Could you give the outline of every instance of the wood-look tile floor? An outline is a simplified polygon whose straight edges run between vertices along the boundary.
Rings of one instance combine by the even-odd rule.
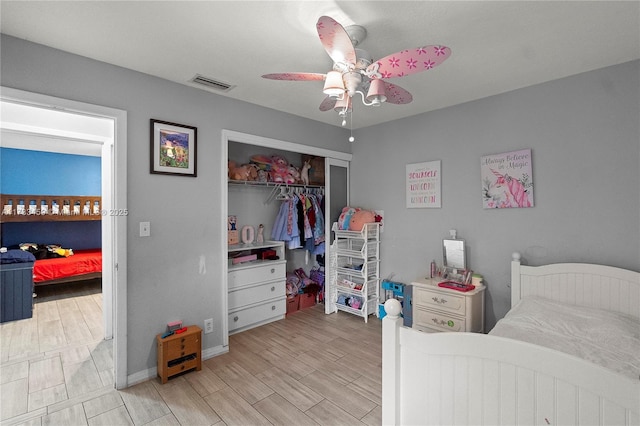
[[[102,340],[102,317],[100,288],[83,288],[72,297],[64,291],[49,295],[40,295],[35,306],[34,318],[0,325],[0,398],[0,425],[340,425],[381,425],[381,322],[373,315],[366,324],[363,319],[341,312],[325,316],[322,305],[299,311],[282,320],[230,336],[230,352],[204,361],[203,368],[173,379],[163,386],[157,378],[119,391],[114,389],[111,341]]]

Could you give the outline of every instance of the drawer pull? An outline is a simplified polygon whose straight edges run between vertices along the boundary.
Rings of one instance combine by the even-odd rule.
[[[181,348],[183,351],[185,347],[184,343],[182,346],[181,344]]]
[[[272,310],[276,310],[276,306],[274,304],[272,307]]]
[[[184,370],[185,368],[185,367],[183,364],[181,367],[181,370]]]
[[[272,286],[271,289],[272,292],[275,291],[275,286]]]
[[[181,343],[184,343],[186,340],[184,337],[181,339]]]
[[[234,322],[236,322],[240,319],[238,318],[240,317],[236,316],[233,318]]]
[[[444,304],[447,303],[447,300],[443,298],[442,299],[436,298],[438,297],[433,297],[432,300],[436,303],[440,304]]]
[[[271,272],[272,274],[275,273],[275,268],[271,268]]]

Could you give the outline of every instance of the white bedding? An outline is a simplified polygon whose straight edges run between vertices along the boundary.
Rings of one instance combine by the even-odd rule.
[[[528,297],[523,299],[500,320],[489,334],[525,341],[573,355],[592,362],[636,380],[640,380],[640,320],[630,316],[609,311],[568,305],[537,297]]]

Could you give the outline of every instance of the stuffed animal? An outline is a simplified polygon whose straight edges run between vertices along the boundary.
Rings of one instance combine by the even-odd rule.
[[[228,162],[228,177],[229,179],[233,179],[233,177],[232,177],[236,168],[237,168],[237,164],[234,161],[230,160]]]
[[[301,173],[301,179],[303,184],[305,185],[309,185],[309,170],[311,167],[310,160],[308,160],[304,162]]]
[[[350,229],[349,225],[352,217],[354,213],[362,209],[359,208],[350,207],[348,206],[343,208],[338,220],[338,225],[340,230],[348,230]]]
[[[250,181],[254,181],[258,179],[258,167],[253,164],[245,164],[238,167],[235,162],[229,160],[228,165],[228,175],[229,179],[233,180]]]
[[[353,213],[353,214],[349,223],[349,230],[354,231],[361,231],[366,223],[375,223],[375,213],[371,211],[367,210],[360,210]]]
[[[274,155],[272,158],[270,174],[272,182],[281,183],[292,184],[296,182],[296,179],[294,175],[292,175],[288,161],[284,158],[280,156]]]

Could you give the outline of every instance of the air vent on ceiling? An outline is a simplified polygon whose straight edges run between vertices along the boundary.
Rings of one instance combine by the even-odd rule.
[[[197,74],[191,81],[195,83],[203,85],[216,90],[225,92],[230,90],[236,86],[227,83]]]

